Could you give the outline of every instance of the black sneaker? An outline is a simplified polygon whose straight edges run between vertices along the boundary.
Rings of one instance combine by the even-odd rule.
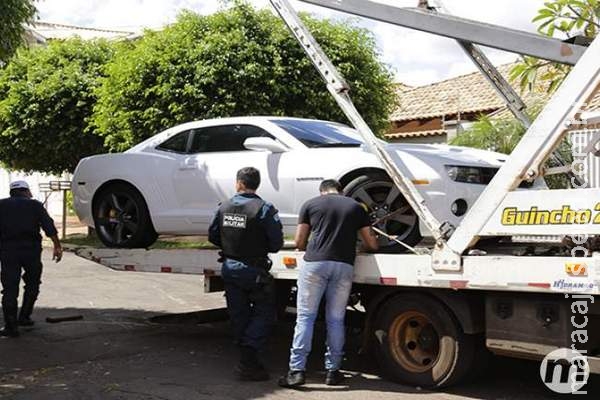
[[[338,370],[329,370],[326,375],[325,384],[331,386],[339,385],[343,380],[344,382],[345,376]]]
[[[18,321],[19,326],[32,327],[35,323],[32,319],[28,318],[20,318]]]
[[[279,378],[278,382],[279,386],[288,388],[292,388],[300,386],[305,383],[305,371],[296,371],[290,370],[287,374]]]

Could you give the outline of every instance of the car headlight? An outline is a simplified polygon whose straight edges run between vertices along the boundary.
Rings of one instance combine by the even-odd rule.
[[[475,184],[488,184],[491,180],[498,169],[496,168],[476,167],[464,166],[446,165],[447,174],[450,179],[456,182],[459,182]]]

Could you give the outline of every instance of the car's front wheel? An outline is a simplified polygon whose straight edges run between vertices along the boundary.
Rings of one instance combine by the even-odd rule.
[[[410,246],[414,246],[422,240],[419,229],[419,221],[418,217],[410,205],[391,180],[385,173],[372,173],[360,176],[351,181],[344,189],[344,194],[361,203],[368,213],[374,226],[391,236],[395,236],[397,239]],[[393,240],[380,236],[378,240],[379,244],[379,252],[388,253],[406,252],[406,248]]]
[[[147,247],[156,241],[157,235],[152,224],[146,202],[140,193],[133,187],[124,183],[115,183],[101,190],[95,198],[93,213],[96,232],[98,237],[107,247],[128,248],[140,248]]]

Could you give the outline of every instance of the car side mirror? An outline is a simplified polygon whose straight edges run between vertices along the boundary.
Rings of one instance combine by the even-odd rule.
[[[282,144],[275,140],[271,138],[265,137],[253,137],[245,140],[243,144],[246,149],[256,151],[267,151],[273,153],[281,153],[287,151],[287,148]]]

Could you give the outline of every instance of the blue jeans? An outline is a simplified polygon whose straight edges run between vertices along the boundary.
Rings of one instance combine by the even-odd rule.
[[[326,299],[327,349],[325,356],[325,370],[339,370],[342,361],[345,338],[344,318],[353,280],[353,266],[346,263],[334,261],[319,261],[315,262],[307,262],[301,267],[297,283],[298,287],[297,298],[297,314],[296,323],[290,358],[289,370],[304,371],[306,367],[307,358],[311,350],[314,324],[318,313],[321,300],[325,293]]]
[[[262,270],[228,258],[223,264],[221,273],[224,283],[228,310],[237,344],[242,347],[249,347],[258,351],[263,349],[272,328],[276,320],[276,309],[274,284],[273,279],[258,279],[260,275],[264,278],[268,273]]]

